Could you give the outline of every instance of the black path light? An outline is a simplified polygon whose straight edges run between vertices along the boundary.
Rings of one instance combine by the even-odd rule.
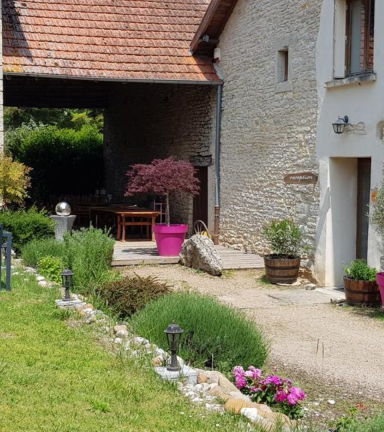
[[[70,289],[72,285],[72,279],[73,273],[71,270],[67,269],[66,269],[61,273],[63,286],[65,290],[65,295],[63,300],[65,301],[69,301],[71,300],[70,293]]]
[[[170,351],[171,351],[171,360],[170,365],[166,367],[168,371],[179,371],[180,367],[177,360],[177,354],[179,347],[181,336],[184,331],[180,327],[179,325],[175,324],[170,324],[164,332],[165,332],[167,339]]]
[[[345,117],[339,117],[332,125],[335,133],[337,134],[341,134],[344,132],[345,128],[345,126],[349,123],[349,119],[348,116],[343,116]]]

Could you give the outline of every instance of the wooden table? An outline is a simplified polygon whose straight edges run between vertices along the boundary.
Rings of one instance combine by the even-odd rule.
[[[117,228],[117,240],[126,241],[126,226],[145,226],[146,228],[147,238],[151,238],[149,232],[149,228],[155,224],[159,212],[148,209],[135,206],[115,205],[109,206],[93,206],[89,207],[91,213],[109,213],[116,216]],[[154,234],[152,228],[152,240],[154,240]]]

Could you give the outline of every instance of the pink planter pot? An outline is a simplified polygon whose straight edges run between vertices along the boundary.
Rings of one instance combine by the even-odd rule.
[[[188,230],[188,225],[184,224],[172,224],[169,226],[165,224],[155,224],[153,227],[153,231],[155,235],[155,238],[159,255],[162,256],[177,256],[180,254],[183,242],[184,242],[185,236]]]
[[[376,280],[380,290],[381,297],[383,310],[384,310],[384,272],[381,272],[376,274]]]

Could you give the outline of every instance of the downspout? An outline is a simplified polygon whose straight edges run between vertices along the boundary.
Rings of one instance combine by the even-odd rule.
[[[213,235],[214,244],[219,244],[220,220],[220,146],[221,124],[222,98],[222,83],[217,88],[216,118],[216,124],[215,147],[215,202],[214,225],[214,237]]]

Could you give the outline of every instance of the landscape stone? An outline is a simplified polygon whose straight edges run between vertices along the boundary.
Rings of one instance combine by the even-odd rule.
[[[40,280],[38,283],[39,286],[42,287],[48,287],[49,285],[49,283],[45,280]]]
[[[279,423],[284,426],[288,426],[290,428],[294,428],[298,425],[296,421],[292,420],[287,416],[281,413],[275,412],[270,412],[262,415],[267,420],[272,421],[274,424]]]
[[[208,379],[209,379],[207,375],[203,373],[199,373],[197,379],[198,384],[207,383],[208,383]]]
[[[119,337],[121,338],[130,336],[129,335],[129,334],[127,330],[126,329],[122,329],[122,330],[117,331],[115,335],[117,336],[115,337]]]
[[[224,392],[224,390],[219,386],[217,385],[209,390],[209,394],[218,398],[224,401],[226,401],[231,398],[230,397],[230,396]]]
[[[127,326],[125,325],[118,325],[114,326],[114,332],[116,333],[121,330],[127,330]]]
[[[229,391],[229,396],[236,399],[241,399],[248,402],[252,402],[251,401],[249,397],[249,396],[243,394],[239,391],[231,391],[230,393]]]
[[[45,281],[45,277],[41,276],[42,275],[38,275],[37,274],[36,279],[38,282],[43,281]]]
[[[163,366],[163,360],[161,356],[158,356],[152,359],[152,365],[155,367],[159,367]]]
[[[211,383],[216,383],[218,384],[221,377],[224,377],[224,375],[217,371],[206,371],[204,372],[208,377],[208,383],[213,384]]]
[[[180,256],[180,263],[185,266],[190,267],[197,270],[201,270],[215,276],[221,276],[223,269],[221,258],[214,245],[213,241],[207,237],[199,234],[195,234],[183,244],[182,250]]]
[[[239,389],[237,389],[237,387],[224,376],[222,375],[219,379],[218,383],[221,388],[228,394],[229,394],[232,392],[240,393]]]
[[[314,290],[316,289],[316,285],[311,283],[309,285],[308,283],[305,287],[306,290]]]
[[[247,402],[243,400],[239,399],[229,398],[226,402],[224,406],[224,409],[228,412],[232,413],[233,414],[240,414],[241,410],[244,408],[248,408],[247,406]]]
[[[246,417],[253,422],[257,422],[265,420],[258,414],[258,410],[255,408],[242,408],[240,412],[240,414]]]

